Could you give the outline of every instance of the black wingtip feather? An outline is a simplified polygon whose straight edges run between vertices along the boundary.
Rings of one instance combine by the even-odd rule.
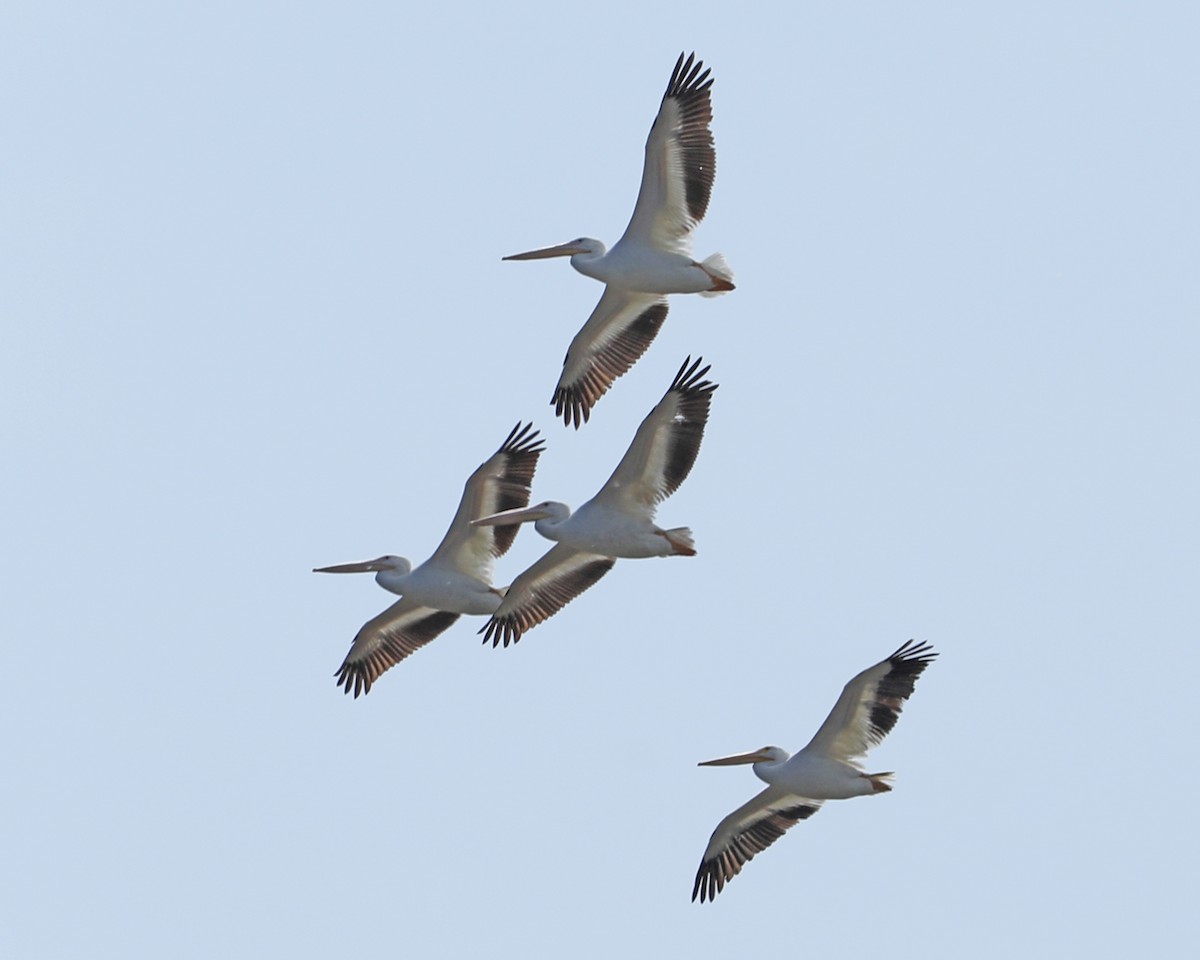
[[[579,388],[572,386],[561,386],[556,388],[550,402],[555,406],[556,416],[562,417],[565,426],[569,427],[573,425],[578,430],[581,424],[589,421],[591,404]]]
[[[929,643],[909,640],[887,658],[891,670],[878,682],[876,690],[876,701],[871,710],[869,718],[870,736],[878,744],[896,725],[904,704],[913,694],[916,682],[924,671],[939,655]]]
[[[932,644],[925,642],[920,642],[911,638],[887,658],[894,663],[909,661],[921,661],[925,666],[939,656],[938,652],[933,651]],[[923,665],[920,669],[924,669]]]
[[[694,363],[689,355],[681,366],[668,391],[691,392],[710,392],[716,389],[719,385],[701,379],[711,370],[711,365],[706,365],[701,368],[703,357],[697,357]]]
[[[702,70],[704,61],[694,61],[694,52],[685,59],[681,52],[663,100],[673,99],[677,103],[680,127],[677,136],[682,153],[680,160],[684,171],[685,195],[689,215],[696,224],[704,217],[711,197],[716,165],[714,144],[710,128],[712,114],[710,89],[713,82],[709,70]]]
[[[618,336],[608,341],[603,348],[592,356],[584,373],[571,383],[559,383],[550,401],[555,407],[556,415],[562,418],[565,426],[578,428],[589,420],[591,408],[610,388],[613,382],[627,372],[646,351],[657,335],[669,312],[668,302],[664,299],[651,304],[627,325]],[[569,349],[563,366],[571,360]]]
[[[664,495],[669,496],[683,483],[693,466],[698,455],[711,408],[712,395],[719,385],[703,378],[710,370],[710,365],[703,365],[703,358],[699,357],[693,362],[690,355],[680,368],[664,398],[674,393],[678,397],[670,444],[664,468]]]
[[[663,98],[665,100],[670,97],[686,93],[699,92],[707,89],[711,86],[713,81],[710,77],[711,69],[703,69],[704,65],[702,60],[695,60],[695,52],[685,55],[682,51],[677,61]]]
[[[774,812],[749,826],[742,832],[732,837],[727,845],[712,857],[702,860],[695,879],[692,896],[693,903],[698,895],[702,903],[706,901],[712,902],[723,889],[724,885],[741,871],[743,865],[776,841],[796,822],[809,818],[821,808],[818,804],[801,804]]]
[[[337,679],[336,685],[344,688],[344,693],[349,694],[353,690],[354,698],[369,693],[373,684],[385,672],[445,631],[459,619],[460,614],[447,611],[434,611],[408,627],[408,631],[397,634],[383,634],[381,645],[362,658],[351,661],[348,657],[334,675]]]
[[[589,562],[578,568],[541,584],[535,591],[528,604],[499,616],[493,615],[478,633],[483,635],[482,643],[486,644],[490,640],[494,648],[502,642],[505,647],[518,642],[524,632],[536,626],[556,613],[597,582],[615,565],[615,558],[602,557]]]
[[[528,505],[533,479],[540,456],[545,451],[545,441],[531,423],[517,422],[494,456],[504,455],[505,459],[492,479],[496,484],[495,512],[520,508]],[[512,546],[518,531],[517,525],[492,527],[492,554],[496,557],[503,556]]]
[[[545,450],[545,439],[540,437],[540,431],[536,430],[532,422],[526,423],[518,421],[499,448],[497,453],[539,453]]]

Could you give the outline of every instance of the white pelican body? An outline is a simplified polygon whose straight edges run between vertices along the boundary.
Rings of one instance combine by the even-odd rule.
[[[803,750],[792,757],[780,747],[765,747],[751,754],[703,763],[710,766],[752,762],[755,775],[764,782],[798,796],[821,800],[844,799],[881,792],[871,780],[872,775],[864,774],[860,766],[828,756]],[[752,755],[764,758],[756,761],[749,760]]]
[[[459,507],[447,533],[432,556],[414,569],[407,558],[388,555],[369,561],[318,568],[313,572],[338,573],[375,572],[378,585],[403,598],[367,623],[360,630],[336,675],[345,692],[367,693],[378,676],[453,625],[460,615],[488,615],[500,607],[503,591],[491,587],[493,560],[506,552],[513,542],[516,527],[489,528],[472,526],[471,520],[496,510],[525,507],[542,445],[531,425],[517,424],[497,451],[471,474],[465,485]]]
[[[685,543],[686,530],[667,531],[657,527],[646,513],[632,514],[623,509],[623,505],[612,498],[602,499],[598,497],[587,502],[574,514],[566,504],[548,501],[520,512],[521,519],[534,519],[535,530],[547,539],[567,545],[577,551],[616,558],[633,559],[695,553],[689,543]]]
[[[573,514],[565,504],[550,500],[529,508],[508,510],[472,521],[476,525],[517,524],[533,520],[538,533],[558,544],[514,580],[505,597],[481,632],[495,644],[519,641],[522,632],[547,619],[608,572],[619,558],[639,558],[676,555],[691,556],[696,552],[689,528],[662,529],[653,522],[657,505],[677,489],[691,470],[699,451],[715,385],[703,378],[710,368],[688,358],[663,397],[641,424],[632,443],[611,477],[594,497]]]
[[[770,746],[749,753],[703,762],[702,767],[751,763],[755,774],[770,786],[721,821],[711,836],[695,879],[691,900],[712,900],[741,869],[742,865],[779,838],[791,825],[816,813],[822,802],[891,791],[891,773],[867,773],[852,760],[880,742],[893,727],[920,674],[937,655],[928,644],[909,641],[886,659],[855,676],[846,686],[827,719],[807,746],[792,757],[780,747]]]
[[[565,422],[578,428],[615,379],[625,373],[650,345],[668,314],[667,294],[690,293],[714,296],[734,289],[732,272],[719,252],[699,262],[692,258],[692,233],[707,211],[715,170],[715,153],[711,131],[711,79],[702,62],[680,55],[646,142],[642,180],[634,211],[624,234],[610,251],[601,241],[584,236],[564,244],[505,257],[509,261],[568,256],[574,269],[607,285],[599,303],[571,343],[551,402]]]
[[[645,243],[639,238],[624,238],[609,252],[601,241],[592,238],[580,238],[561,248],[548,248],[555,250],[579,249],[584,251],[572,254],[569,261],[576,271],[586,276],[631,292],[655,294],[724,292],[713,290],[715,277],[689,256],[661,249]],[[506,258],[510,259],[533,258],[529,253]]]
[[[419,599],[422,605],[453,613],[479,615],[492,613],[500,604],[500,593],[478,577],[465,573],[439,562],[436,555],[414,569],[406,559],[389,555],[370,561],[319,568],[313,572],[327,573],[376,571],[375,581],[384,589],[396,595]]]

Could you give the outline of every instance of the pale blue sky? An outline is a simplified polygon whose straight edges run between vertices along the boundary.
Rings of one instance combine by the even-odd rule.
[[[733,4],[503,5],[489,11],[376,3],[37,3],[8,3],[0,17],[0,276],[3,571],[0,739],[8,773],[0,841],[0,953],[7,957],[712,956],[865,952],[903,958],[1163,955],[1194,934],[1194,794],[1200,784],[1190,737],[1197,656],[1200,177],[1200,15],[1190,3],[793,4],[765,13]],[[508,651],[481,648],[469,617],[352,702],[332,677],[359,625],[390,601],[369,579],[314,577],[311,567],[393,552],[424,560],[444,532],[466,477],[519,419],[534,419],[548,438],[533,496],[578,504],[595,492],[686,354],[704,354],[720,387],[696,469],[659,518],[695,530],[698,558],[623,562],[600,584]],[[717,300],[677,297],[659,340],[577,434],[555,422],[548,402],[566,346],[601,291],[562,263],[501,263],[500,256],[584,234],[615,241],[632,210],[645,135],[679,50],[694,50],[713,68],[718,175],[696,254],[726,253],[739,290]],[[898,772],[893,794],[832,804],[759,857],[709,906],[689,903],[692,878],[712,827],[760,787],[747,769],[697,769],[697,761],[770,743],[802,747],[848,678],[914,636],[942,651],[870,768]],[[506,583],[545,548],[526,530],[496,572]]]

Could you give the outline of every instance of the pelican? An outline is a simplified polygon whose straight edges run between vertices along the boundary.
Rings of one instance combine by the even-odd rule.
[[[616,470],[596,495],[573,514],[565,504],[550,500],[526,509],[511,509],[472,521],[478,527],[534,521],[536,531],[557,544],[513,581],[505,596],[480,632],[496,646],[502,639],[505,646],[520,639],[522,633],[548,618],[610,571],[616,559],[696,554],[691,532],[688,528],[661,529],[653,523],[657,505],[679,487],[693,466],[701,444],[715,384],[703,379],[710,367],[687,358],[664,396],[645,418]]]
[[[710,126],[712,116],[709,72],[693,55],[680,55],[646,142],[644,170],[634,212],[624,234],[610,251],[599,239],[581,237],[564,244],[508,256],[503,260],[525,260],[569,256],[574,269],[607,285],[597,305],[571,343],[551,402],[566,425],[578,427],[589,419],[591,408],[613,383],[637,361],[656,336],[668,312],[667,293],[693,293],[714,296],[734,289],[732,272],[719,252],[698,263],[691,257],[691,233],[707,212],[715,171],[715,153]]]
[[[345,693],[368,693],[380,675],[449,628],[463,614],[486,615],[499,609],[503,592],[490,586],[494,558],[504,555],[514,540],[517,527],[475,527],[469,521],[500,509],[520,508],[528,504],[532,480],[544,444],[530,424],[517,424],[497,451],[473,472],[465,484],[462,499],[448,531],[431,557],[415,569],[406,558],[387,555],[368,561],[317,568],[313,572],[330,573],[374,572],[379,586],[403,598],[362,626],[336,676]]]
[[[884,661],[864,670],[847,683],[831,712],[809,744],[793,756],[778,746],[767,746],[753,752],[706,761],[699,766],[719,766],[752,763],[755,775],[770,786],[719,822],[704,853],[694,884],[691,900],[713,900],[727,882],[741,871],[743,864],[777,840],[792,825],[815,814],[823,801],[889,792],[892,773],[867,774],[851,760],[881,742],[895,724],[921,673],[937,655],[928,644],[909,640]]]

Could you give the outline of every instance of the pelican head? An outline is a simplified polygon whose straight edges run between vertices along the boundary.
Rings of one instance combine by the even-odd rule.
[[[393,555],[384,555],[373,560],[329,566],[321,568],[314,568],[313,572],[333,573],[388,572],[404,575],[411,572],[412,567],[410,561],[406,558]]]
[[[593,238],[581,237],[566,243],[503,257],[502,260],[528,260],[567,256],[585,255],[592,256],[603,256],[607,251],[605,244]]]
[[[526,522],[547,519],[558,522],[570,516],[571,510],[566,504],[553,501],[545,501],[534,506],[503,511],[470,521],[473,526],[492,526],[518,524]]]
[[[320,568],[314,568],[313,572],[334,573],[348,573],[375,572],[375,582],[385,590],[400,595],[404,594],[402,578],[408,575],[412,569],[412,563],[406,558],[393,555],[385,555],[375,559],[361,562],[336,565]]]
[[[699,763],[700,766],[719,766],[758,763],[777,763],[788,760],[790,755],[787,751],[777,746],[766,746],[748,753],[729,756]]]

